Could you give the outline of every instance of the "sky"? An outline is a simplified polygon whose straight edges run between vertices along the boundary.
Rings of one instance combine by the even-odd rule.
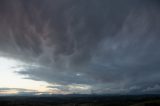
[[[19,95],[62,94],[70,94],[74,93],[81,94],[149,94],[155,94],[160,93],[160,13],[160,0],[0,0],[0,95],[8,95],[12,94]]]

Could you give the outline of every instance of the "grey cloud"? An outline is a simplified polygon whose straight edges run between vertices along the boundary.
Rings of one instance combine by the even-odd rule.
[[[14,90],[19,91],[32,91],[32,92],[36,90],[32,90],[20,88],[0,88],[1,92],[2,91]]]
[[[83,84],[72,84],[68,85],[60,85],[48,86],[48,88],[50,88],[52,90],[58,90],[62,92],[63,93],[71,94],[75,93],[82,94],[90,94],[91,92],[91,86]]]
[[[63,85],[59,90],[69,90],[68,86],[75,84],[83,84],[93,87],[89,90],[96,92],[103,93],[116,92],[114,93],[125,92],[130,92],[134,91],[143,92],[146,87],[152,87],[158,84],[160,79],[159,65],[160,61],[159,36],[160,32],[159,30],[160,26],[159,3],[157,0],[120,0],[122,1],[114,0],[103,0],[99,1],[95,0],[80,1],[70,0],[62,0],[60,1],[56,0],[52,1],[48,0],[15,0],[14,2],[11,0],[1,0],[0,7],[0,23],[1,21],[0,30],[0,52],[1,56],[5,56],[17,59],[30,63],[34,63],[41,67],[28,66],[23,70],[17,73],[28,76],[29,79],[46,81],[50,83],[58,83]]]
[[[31,96],[32,95],[33,96],[46,94],[44,95],[50,95],[50,93],[54,93],[55,91],[61,93],[61,91],[57,89],[52,90],[52,92],[40,92],[36,90],[29,89],[19,88],[5,88],[1,87],[0,90],[0,96],[1,96],[5,95],[3,96],[7,95],[16,95],[20,96],[18,95],[25,96]],[[11,94],[7,92],[16,92]]]
[[[16,93],[14,94],[10,94],[13,95],[34,95],[39,94],[39,92],[35,90],[26,89],[18,88],[0,88],[0,95],[10,95],[8,94],[4,94],[4,92],[16,91]]]

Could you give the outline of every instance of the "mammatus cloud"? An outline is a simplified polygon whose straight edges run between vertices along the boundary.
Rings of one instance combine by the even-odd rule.
[[[160,77],[160,66],[159,68],[160,60],[160,51],[159,47],[160,43],[159,30],[160,26],[159,3],[157,0],[120,0],[122,1],[114,0],[103,0],[99,1],[95,0],[80,1],[70,0],[62,0],[60,1],[56,0],[52,1],[48,0],[13,0],[1,0],[0,3],[0,55],[2,56],[11,57],[26,62],[35,64],[37,65],[28,66],[24,69],[18,72],[20,74],[27,75],[29,79],[46,81],[52,84],[59,84],[59,86],[53,86],[48,88],[58,89],[66,92],[70,92],[72,91],[80,93],[88,93],[92,91],[96,93],[130,93],[134,92],[141,93],[154,90],[154,88],[158,89]]]

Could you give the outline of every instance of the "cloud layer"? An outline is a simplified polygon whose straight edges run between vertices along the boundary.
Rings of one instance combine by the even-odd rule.
[[[73,0],[53,0],[55,1],[47,0],[4,0],[0,0],[0,55],[21,60],[27,63],[32,63],[35,65],[29,66],[17,73],[29,76],[27,77],[29,79],[45,81],[54,84],[58,84],[62,87],[56,87],[58,89],[68,92],[72,91],[72,86],[76,89],[75,92],[81,93],[85,92],[106,93],[133,93],[131,92],[143,93],[152,91],[159,89],[160,73],[160,51],[159,47],[160,43],[159,31],[160,25],[159,5],[159,0],[120,0],[122,1],[114,0],[89,0],[85,1],[81,0],[77,1]],[[55,88],[54,86],[49,88]]]

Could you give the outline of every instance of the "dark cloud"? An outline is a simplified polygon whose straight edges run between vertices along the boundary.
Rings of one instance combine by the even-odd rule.
[[[90,94],[91,92],[91,86],[83,84],[71,84],[67,85],[60,85],[48,86],[48,88],[50,88],[51,90],[55,90],[59,91],[58,90],[62,92],[60,93],[74,94],[72,93],[81,94],[79,93],[86,94]]]
[[[23,70],[17,73],[29,76],[28,79],[47,81],[45,82],[61,84],[57,89],[70,92],[70,87],[75,84],[87,85],[92,87],[84,90],[84,91],[89,89],[97,93],[143,92],[145,91],[152,90],[156,87],[157,92],[160,79],[160,65],[160,53],[159,44],[160,40],[159,36],[160,32],[159,27],[160,29],[159,0],[120,0],[122,1],[114,0],[89,0],[85,1],[81,0],[77,1],[73,0],[53,0],[55,1],[47,0],[13,0],[0,0],[0,52],[1,56],[11,57],[17,59],[30,63],[36,64],[37,65],[28,66]],[[79,92],[79,90],[76,89],[75,92]]]

